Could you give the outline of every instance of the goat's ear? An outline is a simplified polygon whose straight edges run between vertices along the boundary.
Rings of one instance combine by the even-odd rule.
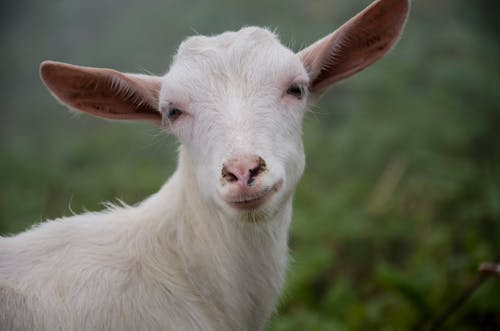
[[[50,61],[44,61],[40,67],[40,75],[44,83],[58,100],[71,108],[97,116],[112,119],[132,119],[147,120],[161,123],[161,115],[158,109],[158,97],[161,86],[161,81],[160,77],[136,74],[126,74],[111,69],[84,67]]]
[[[314,94],[319,94],[330,85],[348,77],[362,70],[385,55],[397,41],[404,27],[409,11],[409,0],[377,0],[334,32],[298,53],[310,77],[310,91]]]

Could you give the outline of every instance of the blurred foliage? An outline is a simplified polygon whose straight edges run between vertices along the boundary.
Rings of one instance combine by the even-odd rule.
[[[268,330],[423,330],[475,279],[479,263],[496,259],[500,251],[500,60],[498,6],[494,0],[474,1],[414,1],[411,17],[402,40],[391,55],[363,73],[331,89],[306,119],[304,136],[309,165],[296,194],[294,218],[290,241],[292,255],[286,291]],[[156,191],[174,169],[176,141],[143,124],[122,125],[68,114],[60,109],[38,79],[38,63],[47,58],[85,65],[106,66],[125,71],[165,72],[176,46],[184,37],[195,33],[212,34],[246,25],[277,27],[283,41],[297,49],[331,31],[370,1],[222,1],[98,1],[50,0],[2,3],[0,80],[3,105],[0,115],[0,234],[16,233],[44,219],[101,208],[100,202],[117,197],[131,204]],[[447,322],[443,330],[500,330],[500,282],[490,279]]]

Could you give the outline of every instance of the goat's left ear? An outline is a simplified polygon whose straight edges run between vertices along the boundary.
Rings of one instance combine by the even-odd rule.
[[[58,100],[71,108],[97,116],[112,119],[131,119],[148,120],[161,124],[161,115],[158,109],[158,97],[161,86],[161,81],[159,77],[137,74],[128,74],[110,69],[85,67],[50,61],[44,61],[40,67],[40,75],[44,83]]]
[[[387,53],[398,40],[407,19],[410,5],[409,0],[378,0],[347,22],[334,32],[298,53],[310,76],[310,91],[314,94],[320,94],[325,88],[362,70],[379,59]]]

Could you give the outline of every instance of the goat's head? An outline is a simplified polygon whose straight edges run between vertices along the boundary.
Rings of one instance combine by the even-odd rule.
[[[409,0],[379,0],[332,33],[296,54],[281,44],[274,34],[265,29],[250,27],[212,37],[194,36],[183,42],[169,71],[162,77],[121,73],[110,69],[80,67],[54,62],[44,62],[41,66],[42,79],[57,98],[69,107],[102,117],[114,119],[145,119],[155,122],[177,137],[189,155],[199,188],[203,196],[227,212],[246,212],[250,210],[274,210],[289,197],[302,174],[305,163],[301,136],[302,118],[311,101],[315,99],[330,85],[354,74],[371,64],[388,52],[398,39],[407,17]]]

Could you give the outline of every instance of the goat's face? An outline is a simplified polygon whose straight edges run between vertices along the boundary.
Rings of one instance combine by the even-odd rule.
[[[258,28],[246,28],[236,32],[229,32],[213,37],[191,37],[182,43],[172,66],[163,79],[160,97],[160,108],[167,131],[175,134],[187,150],[194,166],[195,176],[203,196],[224,209],[245,211],[263,208],[268,211],[279,205],[290,196],[304,169],[304,156],[301,138],[302,119],[307,104],[309,77],[298,55],[280,44],[274,35],[267,30]]]
[[[302,119],[310,98],[319,96],[329,85],[357,73],[383,56],[397,41],[405,23],[409,8],[409,0],[376,0],[374,3],[334,32],[296,54],[280,44],[271,32],[258,28],[247,28],[213,37],[193,37],[186,40],[180,47],[172,67],[164,77],[128,74],[108,69],[79,67],[55,62],[44,62],[41,67],[42,79],[57,98],[70,107],[98,116],[115,119],[147,119],[161,125],[169,132],[177,136],[189,154],[199,189],[205,199],[227,212],[245,212],[258,210],[269,214],[289,198],[303,171],[304,157],[301,136]]]

